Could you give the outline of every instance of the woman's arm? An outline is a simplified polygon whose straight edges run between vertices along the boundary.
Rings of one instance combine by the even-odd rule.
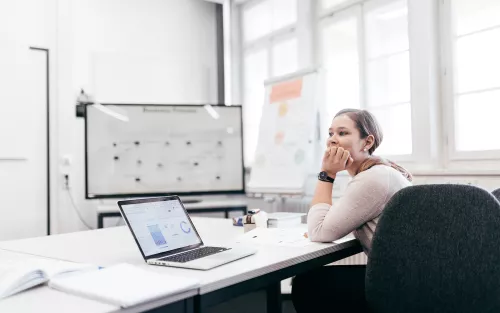
[[[315,191],[311,206],[313,206],[319,203],[325,203],[330,205],[331,207],[332,203],[332,195],[333,183],[321,181],[318,180]],[[334,178],[336,177],[331,177]]]
[[[308,236],[311,241],[324,242],[330,242],[343,237],[380,214],[382,208],[382,204],[385,203],[389,188],[390,177],[383,172],[377,171],[367,171],[356,176],[349,184],[343,195],[336,202],[334,207],[325,203],[319,203],[315,205],[309,210],[307,222],[308,226]]]

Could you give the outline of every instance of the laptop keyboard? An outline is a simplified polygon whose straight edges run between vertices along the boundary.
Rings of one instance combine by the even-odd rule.
[[[216,247],[212,247],[206,246],[193,250],[192,250],[171,256],[166,257],[158,259],[159,261],[163,261],[183,263],[187,262],[204,257],[221,252],[228,250],[231,248]]]

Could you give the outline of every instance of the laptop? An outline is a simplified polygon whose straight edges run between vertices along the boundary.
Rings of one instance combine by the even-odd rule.
[[[120,211],[133,236],[144,259],[149,264],[203,270],[207,270],[242,258],[254,254],[257,250],[246,247],[216,246],[205,246],[181,201],[178,196],[167,196],[150,198],[118,201]]]

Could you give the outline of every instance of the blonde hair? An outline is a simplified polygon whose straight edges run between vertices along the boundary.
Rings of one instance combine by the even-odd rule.
[[[384,165],[389,166],[397,170],[407,179],[411,182],[413,178],[410,172],[403,167],[389,160],[376,156],[372,156],[373,153],[381,143],[383,139],[383,134],[381,128],[373,114],[366,110],[352,109],[345,109],[338,112],[335,116],[346,115],[355,122],[356,126],[360,133],[360,137],[364,139],[370,135],[374,136],[374,144],[368,151],[370,156],[361,164],[356,174],[364,171],[376,165]]]

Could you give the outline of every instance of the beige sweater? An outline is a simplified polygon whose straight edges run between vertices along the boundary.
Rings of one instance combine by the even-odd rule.
[[[319,203],[315,205],[309,210],[307,222],[308,224],[308,234],[311,241],[322,242],[329,242],[341,238],[354,231],[355,237],[359,240],[363,247],[365,254],[370,255],[372,239],[381,213],[386,204],[395,193],[401,189],[411,184],[400,172],[386,165],[376,165],[369,169],[356,175],[349,183],[343,196],[336,201],[333,206],[325,203]]]

